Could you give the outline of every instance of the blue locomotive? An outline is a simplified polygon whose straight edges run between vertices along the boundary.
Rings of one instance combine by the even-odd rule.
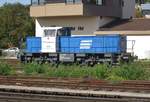
[[[25,52],[21,56],[21,61],[30,62],[34,61],[43,62],[57,63],[64,62],[68,62],[92,65],[99,63],[105,62],[112,63],[116,63],[122,60],[123,61],[128,61],[131,56],[131,54],[126,53],[127,45],[127,41],[126,36],[113,34],[114,35],[105,35],[85,36],[73,36],[71,35],[71,31],[69,28],[57,27],[44,27],[43,30],[43,34],[41,34],[35,37],[27,37],[26,44],[26,48]]]

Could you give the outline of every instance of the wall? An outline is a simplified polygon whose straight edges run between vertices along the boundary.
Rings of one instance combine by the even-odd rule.
[[[129,36],[127,37],[128,43],[127,45],[129,46],[127,48],[131,48],[131,42],[128,41],[131,40],[135,40],[135,43],[133,51],[134,51],[134,55],[137,55],[139,59],[150,59],[150,45],[149,47],[150,41],[150,36]],[[130,52],[130,50],[129,49],[126,51]]]
[[[122,18],[128,18],[132,17],[132,19],[135,15],[135,0],[122,0],[124,1],[123,6],[122,10],[123,8]]]
[[[77,17],[73,16],[75,17],[56,17],[40,18],[36,19],[36,36],[41,36],[39,35],[43,33],[42,32],[41,27],[59,26],[60,27],[72,27],[76,29],[72,31],[72,34],[75,35],[90,35],[94,34],[95,31],[99,29],[99,27],[113,20],[113,18],[105,17],[101,17],[103,18],[96,16],[98,17],[94,16],[85,17],[83,16],[75,16]],[[83,27],[83,31],[82,29]]]
[[[57,4],[53,3],[55,4],[48,4],[44,5],[32,6],[30,8],[30,16],[33,17],[48,17],[52,16],[50,17],[61,16],[76,16],[83,15],[83,4],[73,4],[67,5],[64,3],[55,3]]]
[[[40,24],[38,19],[36,19],[35,22],[36,25],[35,28],[36,26],[35,30],[36,30],[35,32],[36,34],[35,33],[36,37],[41,37],[43,35],[43,31],[41,25],[42,24]]]
[[[85,4],[83,8],[84,8],[83,12],[84,10],[84,15],[89,16],[89,15],[98,16],[112,17],[116,17],[121,18],[122,16],[122,11],[121,0],[104,0],[103,5],[99,5]]]

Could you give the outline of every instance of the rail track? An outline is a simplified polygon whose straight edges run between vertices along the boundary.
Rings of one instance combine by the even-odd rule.
[[[22,69],[22,67],[20,61],[17,59],[6,59],[2,58],[4,59],[0,59],[0,62],[4,62],[11,66],[12,66],[12,68],[16,69],[14,70],[18,70]]]
[[[35,87],[54,88],[68,89],[79,90],[83,90],[102,91],[128,92],[137,93],[141,93],[149,94],[150,92],[150,81],[143,81],[139,80],[133,81],[127,80],[129,81],[115,82],[110,82],[103,80],[98,80],[86,78],[55,78],[35,77],[15,76],[0,76],[0,85],[14,85],[18,86]],[[1,89],[0,87],[0,102],[150,102],[150,98],[129,97],[125,96],[115,96],[117,95],[111,96],[107,95],[97,96],[91,95],[85,96],[81,94],[71,94],[65,93],[63,94],[55,92],[52,94],[50,94],[46,92],[40,93],[42,92],[37,92],[26,90],[21,91],[17,91],[12,89]],[[20,68],[20,63],[18,60],[10,59],[11,60],[5,59],[7,60],[2,60],[4,61],[11,65],[15,68],[17,67]]]
[[[17,77],[13,76],[9,77],[0,76],[0,84],[5,85],[11,85],[28,86],[46,87],[67,88],[72,89],[92,90],[98,90],[115,91],[119,91],[123,92],[127,91],[134,92],[139,92],[144,93],[142,92],[149,93],[150,91],[150,81],[125,81],[117,83],[111,83],[107,81],[101,80],[96,80],[85,78],[81,79],[75,78],[51,78],[33,77]],[[0,59],[1,60],[5,61],[10,64],[14,66],[18,65],[21,63],[16,59]]]
[[[110,98],[106,97],[108,98],[104,97],[92,97],[76,96],[67,96],[53,95],[49,95],[37,94],[25,93],[21,93],[5,92],[0,92],[0,101],[3,102],[149,102],[149,99],[134,98],[124,97],[108,97]]]
[[[4,76],[0,76],[0,84],[3,85],[11,85],[26,86],[43,87],[51,87],[68,89],[72,89],[89,90],[93,90],[100,91],[98,90],[111,91],[129,92],[149,93],[150,91],[150,81],[124,81],[116,83],[112,83],[104,80],[98,80],[74,78],[54,78],[30,77],[24,77],[10,76],[6,77]]]
[[[6,59],[8,58],[4,59],[6,58],[1,58],[0,61],[7,62],[8,64],[17,65],[15,64],[20,64],[20,61],[17,59]]]
[[[84,79],[72,78],[54,78],[34,77],[14,76],[0,76],[0,85],[12,86],[11,85],[17,86],[17,90],[16,89],[6,88],[5,89],[0,86],[0,102],[150,102],[150,97],[140,97],[128,96],[112,95],[108,95],[104,93],[104,95],[94,95],[82,93],[71,93],[67,91],[67,93],[63,92],[65,91],[57,92],[39,91],[31,90],[19,89],[18,87],[37,87],[42,88],[40,87],[49,88],[58,88],[66,90],[75,90],[96,91],[94,92],[101,91],[106,91],[127,92],[143,94],[149,94],[150,92],[150,81],[124,81],[116,83],[111,83],[107,81],[103,80]]]

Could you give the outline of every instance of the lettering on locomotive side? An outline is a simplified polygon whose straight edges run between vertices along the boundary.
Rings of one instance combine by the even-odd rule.
[[[42,47],[41,51],[45,53],[45,52],[48,53],[46,52],[51,52],[55,53],[56,51],[56,38],[54,37],[44,37],[43,36],[42,40],[41,44],[42,42]]]
[[[90,40],[81,40],[80,43],[80,49],[91,49],[92,45],[92,42],[94,41]]]

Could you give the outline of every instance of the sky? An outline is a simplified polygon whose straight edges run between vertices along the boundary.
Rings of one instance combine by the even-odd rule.
[[[0,0],[0,5],[2,5],[7,2],[8,3],[14,3],[18,2],[24,4],[30,4],[30,1],[32,0]]]

